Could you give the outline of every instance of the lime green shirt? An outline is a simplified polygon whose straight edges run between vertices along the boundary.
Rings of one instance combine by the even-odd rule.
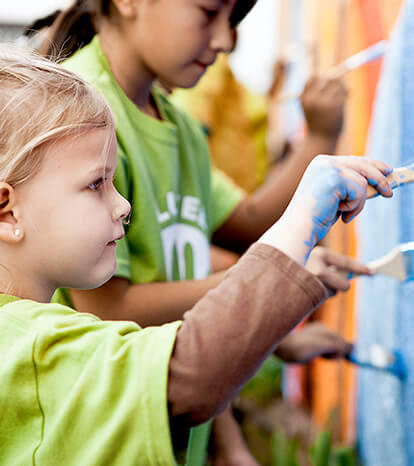
[[[119,159],[115,184],[120,193],[132,203],[131,221],[125,238],[117,247],[118,268],[116,275],[127,279],[134,283],[205,278],[210,272],[210,254],[209,250],[211,235],[229,216],[245,194],[221,172],[214,171],[212,176],[207,145],[202,129],[192,118],[177,109],[155,87],[152,94],[163,120],[157,120],[146,115],[125,95],[112,74],[107,60],[100,47],[97,35],[93,41],[67,60],[65,66],[81,75],[94,87],[106,97],[115,115],[119,152]]]
[[[79,313],[59,304],[44,304],[0,294],[0,351],[2,358],[0,369],[0,462],[1,466],[56,465],[74,466],[107,465],[174,465],[175,461],[170,436],[167,402],[167,386],[168,366],[179,322],[158,327],[142,329],[132,322],[103,322],[93,315]]]

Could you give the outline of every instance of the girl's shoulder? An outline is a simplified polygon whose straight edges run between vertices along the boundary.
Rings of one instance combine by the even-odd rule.
[[[85,316],[93,321],[99,321],[98,317],[87,314],[82,314],[65,305],[57,303],[43,303],[28,299],[20,299],[14,296],[0,295],[0,318],[4,321],[12,321],[16,324],[18,323],[22,328],[26,327],[31,329],[43,327],[56,326],[56,324],[71,321],[77,321],[81,316],[85,321]]]

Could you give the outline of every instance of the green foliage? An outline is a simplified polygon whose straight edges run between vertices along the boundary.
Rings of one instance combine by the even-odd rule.
[[[332,456],[333,466],[362,466],[361,462],[359,461],[355,447],[347,446],[343,446],[341,447],[337,447],[333,449]]]
[[[331,448],[331,435],[327,432],[321,432],[318,436],[316,440],[310,449],[310,455],[312,466],[330,466]]]
[[[283,365],[279,359],[274,356],[270,356],[264,363],[261,368],[257,373],[242,389],[241,394],[243,398],[252,400],[260,406],[264,405],[273,399],[281,390],[281,381]]]
[[[297,439],[288,439],[286,435],[282,432],[278,430],[274,430],[272,437],[272,465],[279,466],[299,466],[298,457],[298,444]]]
[[[361,466],[356,453],[355,447],[342,446],[338,447],[333,447],[331,441],[331,435],[327,432],[321,432],[316,439],[309,450],[309,457],[311,466]],[[288,438],[284,433],[279,430],[274,430],[272,437],[272,459],[271,466],[300,466],[298,455],[298,443],[296,438]]]

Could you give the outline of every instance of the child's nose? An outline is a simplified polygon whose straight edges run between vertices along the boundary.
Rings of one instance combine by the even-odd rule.
[[[117,221],[125,219],[129,214],[131,210],[131,206],[129,202],[120,194],[116,191],[117,201],[114,207],[112,215],[113,221]]]
[[[232,51],[234,43],[234,34],[230,24],[229,20],[226,15],[220,15],[216,22],[211,39],[210,47],[218,53],[222,52],[226,53],[230,53]]]

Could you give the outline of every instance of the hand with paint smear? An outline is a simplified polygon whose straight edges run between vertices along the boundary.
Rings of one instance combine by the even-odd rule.
[[[384,197],[392,197],[392,191],[386,178],[392,171],[391,167],[382,162],[361,157],[347,156],[332,157],[328,156],[318,156],[309,165],[289,205],[280,220],[263,235],[259,241],[278,248],[300,263],[305,263],[312,249],[327,233],[340,216],[346,224],[359,214],[365,204],[367,184],[377,183],[376,188]]]
[[[311,249],[324,237],[340,216],[345,223],[349,222],[360,213],[364,206],[366,198],[366,191],[368,183],[376,183],[376,188],[384,197],[392,197],[392,191],[387,181],[386,177],[392,170],[389,166],[382,162],[370,160],[362,157],[343,156],[334,158],[327,156],[318,156],[309,165],[301,181],[292,201],[292,206],[299,207],[294,204],[302,205],[305,209],[311,207],[313,228],[311,234],[306,243]]]

